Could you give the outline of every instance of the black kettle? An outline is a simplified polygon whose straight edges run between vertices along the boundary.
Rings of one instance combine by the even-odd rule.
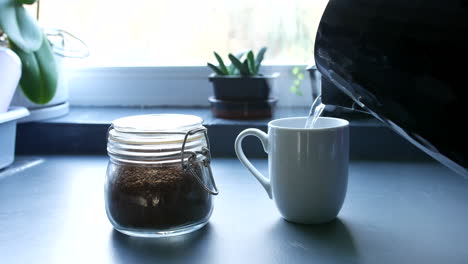
[[[468,60],[468,45],[466,41],[468,34],[468,1],[458,0],[439,1],[441,0],[330,0],[325,10],[318,28],[315,45],[315,63],[322,77],[322,102],[328,105],[359,108],[368,112],[425,152],[458,173],[468,178],[467,139],[468,133],[464,128],[468,120],[466,108],[468,72],[464,65]]]

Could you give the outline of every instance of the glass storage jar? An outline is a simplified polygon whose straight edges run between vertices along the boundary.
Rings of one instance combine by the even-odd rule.
[[[107,151],[110,158],[107,170],[105,184],[105,200],[107,216],[116,230],[129,235],[151,237],[172,236],[192,232],[202,227],[208,222],[213,210],[213,196],[218,193],[213,177],[210,165],[211,160],[207,130],[202,124],[203,120],[199,117],[191,115],[167,114],[159,115],[142,115],[125,117],[113,121],[108,131],[107,144]]]

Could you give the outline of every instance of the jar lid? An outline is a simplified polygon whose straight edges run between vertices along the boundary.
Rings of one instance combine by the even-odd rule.
[[[176,114],[150,114],[148,115],[139,115],[120,118],[113,121],[112,124],[113,128],[118,132],[145,132],[149,133],[154,132],[163,132],[172,131],[185,132],[197,127],[201,126],[203,119],[197,116],[192,115]]]
[[[192,115],[174,114],[151,114],[149,115],[139,115],[126,117],[114,120],[108,132],[108,142],[107,146],[108,154],[115,159],[154,162],[163,160],[168,162],[175,161],[181,157],[182,151],[190,152],[199,151],[204,147],[209,147],[206,129],[202,124],[203,119],[197,116]]]

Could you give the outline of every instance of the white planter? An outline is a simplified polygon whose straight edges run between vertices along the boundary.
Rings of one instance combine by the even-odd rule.
[[[27,109],[23,107],[12,107],[8,111],[4,113],[0,113],[0,170],[10,165],[14,160],[15,149],[16,133],[16,125],[18,120],[28,115],[29,114]]]
[[[63,66],[63,62],[64,58],[55,54],[55,59],[57,63],[58,72],[58,80],[56,94],[49,103],[41,105],[32,102],[27,98],[19,87],[16,90],[11,103],[12,106],[19,106],[28,108],[30,115],[19,122],[37,121],[45,119],[57,117],[65,115],[69,112],[69,106],[68,102],[69,98],[68,87],[65,80]]]
[[[15,91],[18,85],[19,80],[21,76],[21,60],[14,52],[7,48],[0,46],[0,114],[6,112],[10,104]]]

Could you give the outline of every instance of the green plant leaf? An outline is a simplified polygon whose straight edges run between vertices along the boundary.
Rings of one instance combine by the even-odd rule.
[[[242,63],[245,69],[247,69],[247,76],[249,76],[253,75],[252,70],[251,68],[250,70],[248,59],[246,58],[243,63]]]
[[[291,92],[299,96],[300,96],[304,95],[302,93],[302,91],[298,88],[299,87],[294,85],[290,87],[290,92]]]
[[[239,71],[232,63],[228,68],[229,71],[229,75],[235,76],[239,75]],[[231,66],[232,64],[232,68]]]
[[[230,75],[238,75],[239,73],[239,72],[233,63],[231,63],[228,67],[229,76]],[[239,60],[245,55],[246,51],[241,51],[243,52],[240,52],[236,54],[235,53],[235,57],[239,59]]]
[[[38,50],[41,46],[42,42],[42,33],[35,19],[23,8],[22,4],[14,0],[0,0],[0,27],[7,35],[10,41],[18,48],[25,52],[30,52]]]
[[[54,96],[57,88],[58,80],[58,69],[49,43],[46,37],[44,35],[41,47],[36,52],[25,52],[14,44],[12,46],[12,50],[21,58],[22,64],[22,73],[20,81],[20,87],[27,98],[33,102],[39,104],[47,104]]]
[[[298,74],[300,69],[298,68],[300,67],[295,66],[292,70],[292,74],[295,75],[297,75]]]
[[[241,75],[248,76],[249,74],[249,69],[245,67],[243,63],[237,58],[234,55],[230,54],[228,56],[232,63],[239,71]]]
[[[17,3],[21,4],[25,4],[29,5],[33,4],[38,0],[16,0]]]
[[[211,68],[217,75],[226,75],[223,71],[216,66],[210,63],[207,63],[207,66]]]
[[[256,68],[254,55],[252,51],[250,51],[247,53],[247,57],[246,61],[248,61],[248,66],[250,70],[251,75],[256,75],[257,73],[257,68]]]
[[[229,73],[229,72],[222,59],[219,55],[218,53],[214,52],[214,54],[219,64],[219,68],[223,73],[223,75],[228,75]]]
[[[303,73],[299,73],[298,75],[297,73],[297,77],[299,80],[303,80],[304,78],[304,74]]]
[[[261,48],[257,55],[256,60],[256,72],[258,73],[260,69],[261,64],[264,58],[264,55],[267,49],[268,48],[265,47]]]
[[[237,75],[238,73],[238,72],[235,66],[233,66],[235,65],[231,63],[227,68],[228,70],[228,75]]]

